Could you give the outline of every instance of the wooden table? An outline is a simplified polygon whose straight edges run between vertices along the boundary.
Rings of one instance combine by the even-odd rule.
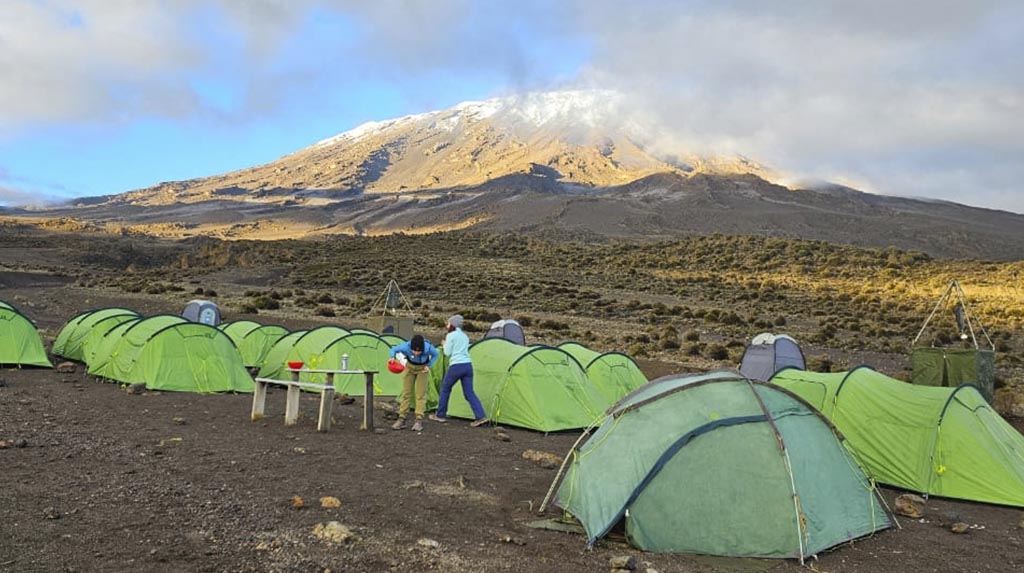
[[[255,385],[251,416],[251,420],[261,420],[264,416],[265,404],[268,385],[273,384],[287,387],[287,394],[285,414],[285,425],[293,425],[297,422],[301,389],[321,390],[321,397],[317,429],[321,432],[329,431],[331,424],[331,416],[335,391],[334,384],[334,376],[362,374],[365,378],[365,388],[363,418],[360,430],[373,431],[373,411],[374,377],[378,371],[356,370],[288,369],[291,373],[291,380],[283,380],[257,377],[254,381]],[[321,373],[326,375],[327,384],[321,384],[299,381],[300,373]]]

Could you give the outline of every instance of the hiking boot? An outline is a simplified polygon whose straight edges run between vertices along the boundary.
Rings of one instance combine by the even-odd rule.
[[[489,422],[489,419],[486,417],[485,417],[475,420],[469,424],[472,427],[479,427]]]
[[[422,420],[417,419],[414,423],[411,429],[415,432],[420,432],[424,429],[423,428]]]
[[[390,427],[394,430],[401,430],[405,428],[406,426],[406,422],[404,418],[400,418]]]
[[[449,419],[441,417],[440,417],[432,413],[428,415],[428,419],[435,422],[442,423],[447,423]]]

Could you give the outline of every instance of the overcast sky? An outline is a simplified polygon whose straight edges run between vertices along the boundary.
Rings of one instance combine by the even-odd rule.
[[[530,91],[583,87],[618,90],[643,111],[656,114],[682,145],[699,152],[741,153],[800,180],[831,180],[878,193],[937,198],[1024,214],[1024,1],[859,1],[479,0],[0,0],[0,202],[15,203],[121,192],[165,181],[205,176],[266,162],[365,122],[448,107],[463,101]]]

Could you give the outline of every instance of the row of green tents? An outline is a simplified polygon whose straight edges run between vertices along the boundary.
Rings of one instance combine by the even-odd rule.
[[[54,340],[53,355],[86,363],[90,375],[128,384],[145,384],[147,388],[154,390],[195,392],[252,392],[253,383],[232,340],[223,331],[208,325],[189,321],[177,315],[159,315],[144,317],[128,309],[106,308],[80,314],[68,321]]]

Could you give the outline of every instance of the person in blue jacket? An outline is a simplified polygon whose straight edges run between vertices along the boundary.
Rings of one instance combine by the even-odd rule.
[[[469,426],[476,427],[481,426],[489,421],[482,405],[474,390],[473,383],[473,368],[469,351],[468,337],[462,330],[464,318],[460,315],[454,315],[447,320],[447,334],[443,342],[443,349],[449,361],[449,366],[441,384],[438,407],[435,414],[428,416],[431,420],[441,423],[447,422],[447,408],[451,393],[455,384],[461,382],[463,395],[473,411],[474,419]]]
[[[423,427],[422,421],[425,414],[426,404],[426,393],[430,378],[429,371],[439,357],[437,349],[420,335],[414,335],[410,340],[391,347],[389,355],[391,359],[395,359],[400,352],[406,357],[405,368],[403,375],[403,388],[400,400],[398,420],[392,425],[392,429],[399,430],[406,428],[406,419],[410,406],[411,397],[415,389],[415,421],[412,427],[412,431],[422,431]]]

